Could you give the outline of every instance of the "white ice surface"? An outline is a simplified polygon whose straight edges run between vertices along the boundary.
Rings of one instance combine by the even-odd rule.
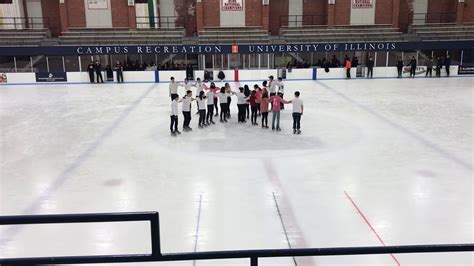
[[[232,122],[198,130],[193,102],[193,131],[174,138],[169,135],[169,102],[167,84],[0,86],[0,215],[149,211],[160,211],[163,252],[173,252],[268,248],[288,248],[288,242],[283,231],[283,222],[292,247],[378,246],[382,245],[344,193],[349,194],[386,245],[461,243],[474,243],[473,214],[473,134],[474,78],[433,79],[408,80],[301,81],[287,82],[285,99],[300,89],[305,106],[301,135],[295,137],[291,131],[291,113],[287,110],[282,113],[282,132],[276,133],[236,122],[236,98],[232,103]],[[150,250],[148,227],[145,223],[121,223],[116,224],[44,225],[38,226],[0,227],[0,257],[145,253]],[[474,265],[473,253],[394,255],[401,265]],[[390,255],[296,258],[299,265],[398,265]],[[246,260],[200,261],[195,265],[250,265]],[[261,260],[261,265],[295,265],[291,258]],[[172,263],[147,263],[143,265],[194,265],[191,261]],[[281,220],[276,207],[275,198],[281,212]],[[197,228],[199,208],[200,220]]]

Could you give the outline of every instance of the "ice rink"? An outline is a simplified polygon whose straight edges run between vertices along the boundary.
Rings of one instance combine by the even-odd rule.
[[[282,131],[278,133],[237,122],[236,97],[232,101],[232,121],[198,130],[194,102],[191,125],[194,130],[176,137],[170,137],[168,84],[141,84],[0,86],[0,215],[112,212],[160,211],[162,252],[285,248],[467,243],[474,243],[473,149],[474,78],[427,79],[406,79],[307,81],[287,81],[285,99],[290,99],[295,90],[299,90],[305,106],[301,135],[292,135],[290,110],[283,111],[281,121]],[[149,228],[146,223],[39,225],[15,227],[0,227],[0,257],[10,257],[144,253],[150,252]],[[267,259],[260,260],[261,265],[421,265],[465,266],[474,265],[473,253],[424,254]],[[142,265],[250,265],[248,260],[147,263]],[[183,119],[179,116],[180,130]]]

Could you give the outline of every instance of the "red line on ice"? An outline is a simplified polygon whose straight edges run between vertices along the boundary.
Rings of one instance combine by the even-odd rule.
[[[350,196],[345,190],[344,192],[347,198],[351,203],[368,226],[375,235],[379,241],[383,246],[386,246],[383,240],[371,224],[368,220],[364,214]],[[393,254],[390,254],[390,255],[397,265],[400,266],[400,262],[397,259]]]

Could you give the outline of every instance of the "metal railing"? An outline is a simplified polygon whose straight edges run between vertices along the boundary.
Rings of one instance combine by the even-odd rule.
[[[137,16],[136,19],[136,25],[137,29],[148,29],[153,28],[162,29],[185,28],[186,26],[186,18],[182,16],[158,16],[154,17],[142,16]]]
[[[456,22],[457,14],[452,12],[448,13],[411,13],[409,17],[409,21],[413,24],[420,24],[427,23],[425,24],[436,23],[454,23]]]
[[[51,28],[50,18],[46,17],[0,17],[0,29],[12,29],[16,30],[27,29],[36,29]]]
[[[110,255],[78,256],[48,257],[18,258],[0,258],[0,265],[30,265],[53,264],[77,264],[100,263],[149,262],[203,260],[228,259],[250,259],[250,266],[258,266],[258,258],[283,257],[319,256],[362,255],[385,254],[416,253],[464,252],[474,252],[474,244],[422,245],[398,246],[360,247],[320,248],[282,249],[254,250],[215,251],[180,253],[161,253],[159,218],[158,212],[142,212],[140,213],[116,213],[94,214],[73,214],[51,215],[6,216],[0,217],[0,225],[48,224],[61,223],[83,223],[149,221],[151,233],[151,254],[132,254]]]
[[[284,16],[280,16],[280,28],[283,27],[288,26],[292,27],[299,26],[323,25],[327,25],[327,15],[282,15]]]

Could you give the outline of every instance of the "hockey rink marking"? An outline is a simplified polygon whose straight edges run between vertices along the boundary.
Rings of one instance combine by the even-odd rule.
[[[272,192],[273,197],[275,204],[279,217],[281,223],[285,236],[289,249],[292,249],[291,242],[290,242],[287,230],[282,216],[275,193],[276,192]],[[294,256],[292,258],[294,262],[295,266],[297,266],[298,265],[296,260]]]
[[[351,197],[345,190],[344,193],[346,197],[351,203],[361,217],[371,230],[374,234],[380,243],[384,246],[386,246],[385,243],[381,237],[377,232],[373,226],[371,224],[367,218],[358,206]],[[397,265],[400,266],[400,264],[397,258],[392,254],[390,254],[390,255]]]
[[[291,228],[295,231],[291,233],[297,236],[293,238],[296,239],[295,244],[299,247],[307,247],[306,239],[301,228],[297,222],[295,215],[292,208],[285,191],[282,185],[274,164],[270,157],[262,159],[264,167],[266,173],[272,185],[276,192],[272,192],[273,195],[280,194],[280,204],[278,204],[280,218],[282,222],[284,221],[283,216],[287,216],[286,226],[290,225]],[[312,265],[312,266],[316,265],[314,261],[313,257],[299,257],[298,260],[303,265],[308,266]],[[284,215],[281,211],[282,207],[286,212]],[[288,235],[287,241],[291,243]],[[297,260],[294,257],[295,265]]]
[[[327,90],[335,94],[349,102],[355,105],[369,113],[388,124],[394,128],[408,135],[419,142],[437,152],[443,157],[448,159],[456,163],[466,169],[472,172],[473,170],[473,165],[463,160],[452,154],[446,150],[440,147],[434,143],[426,139],[421,135],[404,127],[405,126],[400,125],[372,109],[355,100],[348,96],[325,84],[320,81],[315,81],[320,85]]]
[[[84,151],[65,169],[42,191],[39,194],[29,205],[19,213],[27,215],[35,214],[41,206],[44,201],[51,197],[51,195],[62,187],[69,179],[73,177],[72,173],[80,167],[103,143],[107,139],[112,135],[119,126],[129,115],[156,86],[156,84],[151,86],[147,89],[136,99],[113,121],[111,125],[107,127],[99,137]],[[0,238],[0,247],[5,246],[8,242],[12,241],[15,236],[25,228],[25,226],[9,226],[2,234],[2,238]]]
[[[197,250],[199,235],[200,223],[201,219],[202,203],[203,196],[204,195],[200,194],[198,208],[197,223],[195,233],[194,251],[195,252],[197,252]],[[193,260],[193,266],[197,265],[196,264],[196,260]]]

